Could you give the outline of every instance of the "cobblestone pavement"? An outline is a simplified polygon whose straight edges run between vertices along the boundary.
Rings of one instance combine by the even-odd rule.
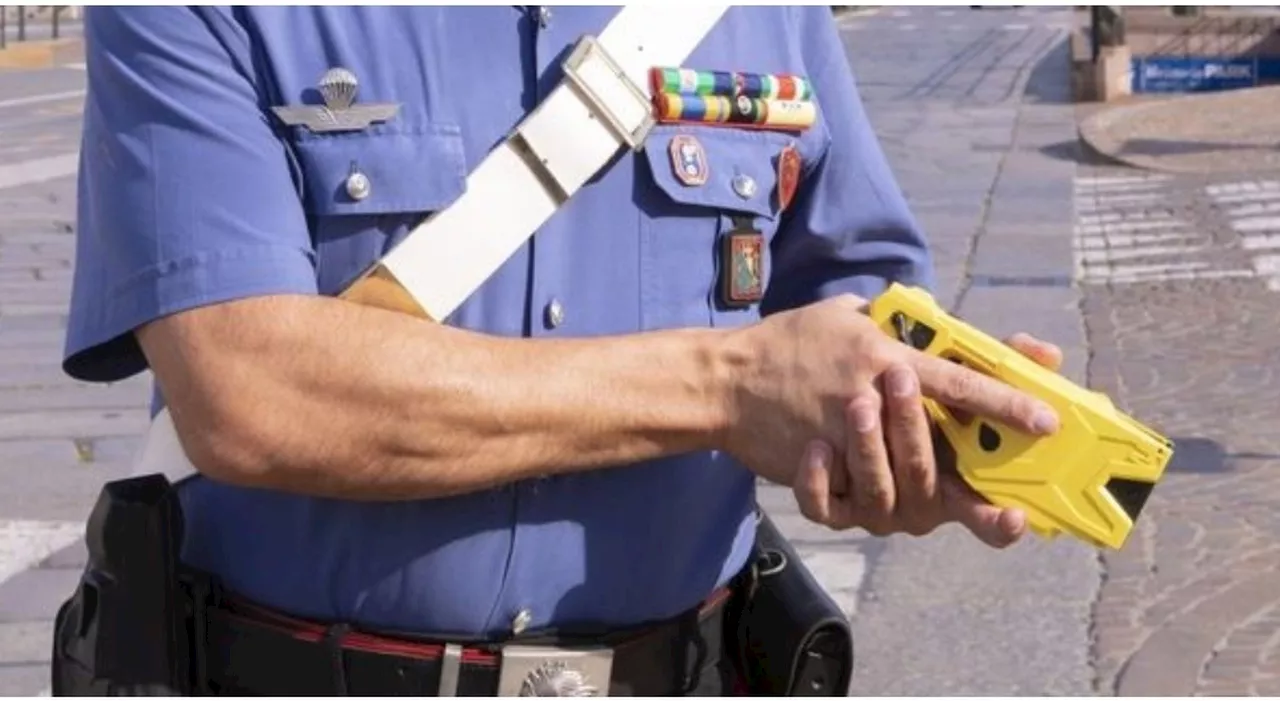
[[[1082,168],[1077,184],[1077,274],[1083,281],[1085,317],[1092,353],[1089,365],[1090,384],[1113,395],[1123,406],[1177,440],[1177,452],[1166,481],[1156,490],[1128,547],[1103,557],[1106,573],[1094,614],[1093,643],[1099,691],[1124,695],[1280,695],[1280,443],[1275,430],[1280,367],[1276,284],[1280,249],[1280,174],[1155,175],[1117,167]]]

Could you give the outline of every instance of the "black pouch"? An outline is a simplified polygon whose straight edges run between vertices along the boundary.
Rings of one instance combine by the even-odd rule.
[[[752,575],[748,578],[736,622],[741,671],[752,695],[796,696],[846,696],[850,687],[854,658],[852,632],[846,615],[815,579],[793,547],[764,513],[760,511]]]
[[[89,561],[74,594],[62,606],[56,615],[52,656],[52,694],[58,696],[111,695],[154,696],[190,694],[188,617],[178,575],[178,550],[183,528],[181,510],[174,490],[162,474],[114,481],[105,485],[85,527]]]

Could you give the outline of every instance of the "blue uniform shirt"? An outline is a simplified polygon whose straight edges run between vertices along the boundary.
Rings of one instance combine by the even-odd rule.
[[[554,8],[544,27],[528,7],[144,7],[86,10],[88,84],[80,171],[78,247],[65,370],[86,381],[115,381],[146,369],[131,330],[153,319],[201,305],[274,293],[336,294],[426,215],[449,205],[464,190],[466,174],[557,84],[565,52],[582,34],[599,34],[617,8]],[[447,323],[504,336],[593,336],[678,327],[735,327],[842,291],[872,297],[890,280],[931,285],[927,250],[867,122],[830,10],[821,6],[732,8],[686,61],[687,68],[797,74],[811,80],[821,112],[817,125],[800,135],[713,126],[660,127],[641,154],[627,153],[555,215]],[[502,634],[522,609],[537,627],[637,624],[686,611],[744,565],[753,536],[754,477],[723,454],[700,453],[620,468],[539,480],[457,498],[393,504],[354,503],[238,488],[198,477],[181,491],[188,525],[183,557],[249,598],[296,614],[396,630],[458,634]],[[320,134],[280,124],[270,107],[315,102],[319,76],[340,65],[359,79],[358,102],[400,102],[395,118],[361,131]],[[766,237],[766,300],[747,311],[722,309],[717,303],[717,238],[730,220],[749,217]],[[705,149],[709,180],[693,188],[674,179],[668,145],[674,133],[693,134]],[[779,213],[775,196],[777,156],[790,143],[802,154],[801,184],[790,207]],[[354,167],[369,176],[370,194],[357,202],[342,185]],[[756,179],[756,195],[744,198],[729,184],[736,173]],[[553,328],[544,310],[557,301],[564,321]]]

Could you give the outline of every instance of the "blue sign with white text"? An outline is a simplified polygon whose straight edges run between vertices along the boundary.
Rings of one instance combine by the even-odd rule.
[[[1260,67],[1260,63],[1275,64],[1276,59],[1239,58],[1158,57],[1146,57],[1133,59],[1132,89],[1134,93],[1215,91],[1257,86],[1260,79],[1260,72],[1275,75],[1276,67],[1271,65]]]

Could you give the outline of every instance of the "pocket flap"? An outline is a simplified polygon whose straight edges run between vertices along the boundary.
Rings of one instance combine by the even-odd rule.
[[[796,144],[793,137],[776,132],[715,127],[690,127],[681,125],[657,127],[650,135],[644,148],[655,183],[672,199],[680,203],[716,209],[749,213],[771,219],[779,213],[776,186],[779,155],[787,145]],[[679,149],[681,143],[689,143],[689,138],[701,152],[703,174],[678,174],[682,158]]]
[[[337,134],[301,134],[292,144],[297,154],[302,172],[304,204],[308,212],[319,215],[344,215],[439,211],[453,202],[465,191],[467,171],[463,140],[460,127],[444,124],[433,124],[418,128],[392,131],[375,129]],[[367,179],[367,193],[362,199],[352,196],[347,183],[357,171]]]

